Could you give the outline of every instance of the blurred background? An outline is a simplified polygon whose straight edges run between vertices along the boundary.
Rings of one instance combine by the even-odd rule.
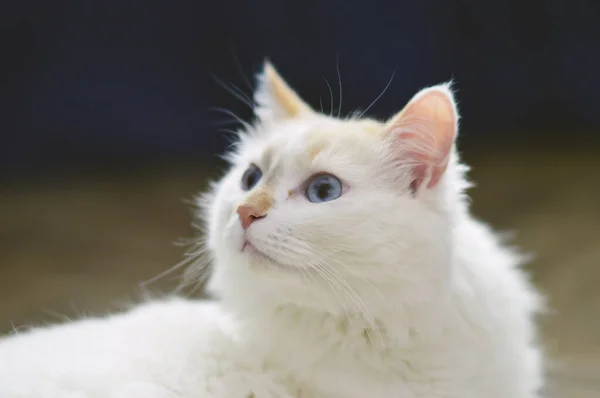
[[[54,322],[87,314],[102,314],[138,297],[142,281],[155,291],[170,292],[177,284],[182,270],[151,280],[183,259],[185,249],[172,243],[195,236],[188,201],[223,169],[217,155],[229,145],[226,130],[238,128],[233,117],[218,109],[226,109],[244,120],[251,120],[251,111],[243,97],[251,94],[254,77],[265,57],[269,57],[288,81],[314,108],[346,114],[368,106],[389,83],[388,89],[368,111],[369,116],[384,118],[398,111],[418,89],[453,78],[463,119],[459,149],[472,167],[474,212],[501,231],[513,232],[513,242],[535,256],[528,268],[536,285],[549,296],[552,311],[542,319],[543,340],[551,357],[549,397],[600,397],[600,215],[600,2],[593,0],[553,0],[503,1],[450,0],[361,2],[345,0],[286,2],[271,0],[238,1],[58,0],[2,2],[0,17],[0,333],[27,325]]]

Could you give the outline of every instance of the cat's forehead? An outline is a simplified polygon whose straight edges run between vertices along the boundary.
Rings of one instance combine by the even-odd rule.
[[[327,118],[319,120],[298,121],[276,125],[266,134],[258,145],[254,147],[255,155],[259,155],[266,163],[270,163],[275,157],[285,159],[305,160],[309,161],[314,159],[321,153],[327,150],[346,151],[351,152],[359,150],[370,143],[379,139],[379,133],[383,128],[381,123],[367,119],[361,120],[343,120]]]

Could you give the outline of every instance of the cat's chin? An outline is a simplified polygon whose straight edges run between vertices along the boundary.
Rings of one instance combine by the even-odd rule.
[[[242,246],[242,253],[248,257],[251,266],[256,267],[260,267],[273,268],[288,271],[294,271],[294,268],[289,265],[283,264],[270,256],[259,250],[249,241],[247,239]]]

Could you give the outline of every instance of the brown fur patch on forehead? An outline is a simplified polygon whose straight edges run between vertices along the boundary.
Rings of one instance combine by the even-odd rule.
[[[359,146],[365,142],[364,140],[369,140],[380,135],[383,130],[383,124],[374,120],[366,119],[359,120],[341,121],[335,124],[321,128],[309,131],[306,137],[306,147],[305,152],[311,161],[324,151],[339,143],[355,146]]]
[[[306,150],[306,152],[312,162],[321,152],[323,152],[329,145],[329,143],[324,140],[316,140],[318,141],[310,142]]]
[[[309,132],[306,138],[303,154],[307,157],[310,162],[314,161],[320,154],[329,149],[342,138],[342,133],[337,134],[330,130],[317,130]]]

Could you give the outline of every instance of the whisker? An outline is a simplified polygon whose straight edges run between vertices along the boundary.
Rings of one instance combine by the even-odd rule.
[[[333,110],[334,106],[333,93],[331,86],[327,80],[327,79],[323,77],[324,80],[328,88],[330,96],[330,110],[329,115],[330,117],[333,116]]]
[[[351,315],[343,301],[338,292],[344,294],[347,298],[347,296],[343,288],[336,283],[334,279],[327,275],[323,270],[317,263],[313,263],[312,267],[331,288],[331,290],[336,297],[339,301],[339,303],[343,310],[350,325],[353,325],[353,323]]]
[[[211,125],[216,127],[220,126],[235,125],[239,125],[239,121],[237,120],[221,120],[223,121],[218,121],[210,122]]]
[[[223,133],[233,135],[237,137],[239,133],[239,131],[231,129],[223,128],[221,128],[217,130],[221,133]]]
[[[254,131],[254,127],[249,123],[245,121],[236,114],[233,112],[229,110],[224,108],[212,107],[213,108],[209,108],[209,110],[222,113],[226,115],[230,116],[244,127],[248,132]]]
[[[331,305],[327,297],[324,293],[320,283],[319,282],[311,273],[309,270],[306,270],[302,268],[300,268],[300,270],[304,278],[308,285],[308,286],[312,286],[311,281],[318,286],[315,290],[316,292],[327,305],[329,307],[329,311],[331,312],[335,310],[335,307]]]
[[[322,267],[322,270],[332,277],[337,279],[354,297],[352,300],[357,304],[357,309],[362,312],[363,312],[363,308],[366,308],[366,304],[364,302],[360,297],[354,290],[343,276],[339,274],[336,270],[331,267],[327,266],[326,263],[320,262],[316,265]],[[369,320],[369,322],[374,322],[373,317],[368,317],[363,313],[363,316]],[[313,253],[314,257],[317,255]]]
[[[393,312],[393,308],[389,302],[377,288],[365,278],[359,275],[345,264],[338,259],[334,257],[329,256],[329,259],[334,261],[336,265],[340,265],[354,276],[357,277],[368,286],[372,288],[379,296],[386,305],[388,305],[389,309]],[[382,347],[386,347],[385,346],[381,332],[373,316],[370,313],[367,318],[369,322],[371,327],[375,329],[379,335],[380,340]],[[366,306],[362,300],[360,300],[365,310],[368,310],[368,306]],[[360,299],[359,295],[349,286],[349,287],[354,293],[356,297]],[[330,267],[331,271],[337,273],[341,279],[342,276],[331,267]]]
[[[337,55],[336,64],[336,68],[338,77],[339,91],[339,101],[338,112],[337,117],[339,118],[341,114],[342,106],[342,86],[340,70],[339,65],[339,54]]]
[[[381,92],[371,103],[371,104],[358,115],[358,118],[362,118],[371,107],[374,106],[377,101],[383,96],[390,86],[394,78],[396,71],[394,70],[389,80],[384,88]]]
[[[371,345],[374,346],[373,342],[369,329],[374,329],[378,334],[381,345],[385,349],[384,339],[375,319],[368,309],[367,305],[344,277],[334,268],[328,265],[331,261],[342,266],[356,276],[356,273],[336,258],[327,254],[327,257],[323,257],[318,253],[306,247],[309,254],[299,252],[297,248],[301,244],[297,241],[295,246],[288,243],[282,244],[285,249],[299,256],[305,257],[308,265],[318,273],[329,285],[332,289],[334,294],[340,299],[337,290],[352,302],[363,324],[363,328]],[[389,304],[378,289],[377,289],[364,278],[358,275],[359,279],[375,290],[386,304]],[[350,322],[352,318],[344,305],[344,309]]]
[[[224,82],[214,75],[212,76],[216,83],[241,102],[248,106],[250,109],[254,109],[254,105],[251,99],[248,98],[246,94],[245,94],[236,86],[232,84],[233,88],[230,87]]]
[[[252,109],[253,109],[257,106],[256,105],[254,101],[250,95],[246,94],[243,90],[233,83],[229,83],[232,87],[234,89],[242,96],[252,105]]]
[[[244,72],[241,63],[232,45],[231,47],[231,51],[238,71],[244,80],[247,86],[251,92],[255,90],[254,89],[250,81],[247,76]]]
[[[362,322],[364,330],[371,345],[374,346],[369,330],[364,320],[366,320],[371,328],[375,328],[379,333],[381,342],[383,347],[383,339],[377,327],[374,319],[371,315],[367,313],[367,306],[357,293],[350,285],[345,278],[324,263],[322,258],[311,250],[307,257],[308,265],[320,275],[323,280],[328,283],[336,297],[341,300],[341,298],[338,293],[343,294],[353,305],[357,315],[359,315],[358,319]],[[353,325],[352,316],[342,301],[341,301],[342,307],[347,317],[350,324]],[[300,254],[294,246],[287,244],[282,244],[286,249],[297,254]]]
[[[319,294],[328,304],[332,313],[337,312],[334,306],[331,306],[323,288],[322,287],[317,278],[312,275],[310,271],[314,271],[319,275],[321,280],[325,282],[329,287],[334,296],[334,299],[342,310],[349,325],[354,325],[353,318],[346,304],[347,300],[342,299],[344,298],[348,299],[348,295],[340,284],[333,278],[327,274],[319,264],[309,257],[307,259],[310,269],[305,271],[317,285]],[[298,253],[293,246],[283,244],[282,246],[286,248],[289,252]],[[303,269],[301,268],[293,267],[296,269]]]
[[[384,304],[386,304],[391,312],[394,312],[394,308],[377,287],[373,285],[370,281],[353,270],[341,261],[334,257],[330,257],[328,258],[336,262],[336,264],[341,266],[348,272],[353,276],[359,279],[368,286],[375,291]]]
[[[375,291],[375,292],[388,308],[392,313],[394,310],[394,308],[377,287],[367,279],[356,272],[349,267],[341,261],[332,253],[324,253],[324,256],[308,248],[305,249],[309,252],[308,256],[304,253],[299,252],[296,247],[300,245],[298,241],[298,245],[283,244],[284,247],[291,252],[300,256],[308,257],[310,259],[311,256],[315,257],[321,262],[325,262],[325,263],[333,261],[337,265],[342,267],[354,277],[358,279],[370,288]],[[293,240],[297,240],[296,238]]]
[[[346,316],[348,320],[351,325],[353,324],[351,315],[346,306],[343,299],[339,294],[340,293],[344,294],[348,299],[348,297],[342,286],[341,286],[331,277],[324,273],[323,269],[318,262],[316,262],[310,255],[306,257],[312,270],[316,271],[326,283],[330,286],[331,290],[336,297]],[[289,252],[293,253],[297,255],[304,255],[298,251],[296,247],[287,243],[280,242],[280,246]],[[273,257],[278,257],[277,255],[281,256],[285,258],[286,254],[280,252]]]
[[[204,248],[200,252],[188,253],[184,259],[173,266],[153,277],[139,283],[139,288],[146,288],[150,285],[156,282],[182,268],[194,263],[194,261],[204,254]]]
[[[210,262],[202,262],[199,266],[196,264],[186,269],[182,278],[178,286],[175,288],[174,293],[188,297],[193,297],[199,292],[204,293],[203,289],[205,286],[207,281],[211,274],[209,271]]]
[[[373,341],[369,329],[374,328],[378,332],[382,346],[384,346],[383,339],[374,319],[370,314],[367,314],[367,307],[364,302],[360,297],[342,276],[331,268],[321,264],[321,269],[326,273],[334,280],[338,280],[345,288],[339,289],[345,293],[346,297],[354,303],[355,308],[359,313],[359,318],[362,322],[363,326],[363,331],[366,333],[369,343],[374,347]],[[370,326],[368,328],[366,323]]]

